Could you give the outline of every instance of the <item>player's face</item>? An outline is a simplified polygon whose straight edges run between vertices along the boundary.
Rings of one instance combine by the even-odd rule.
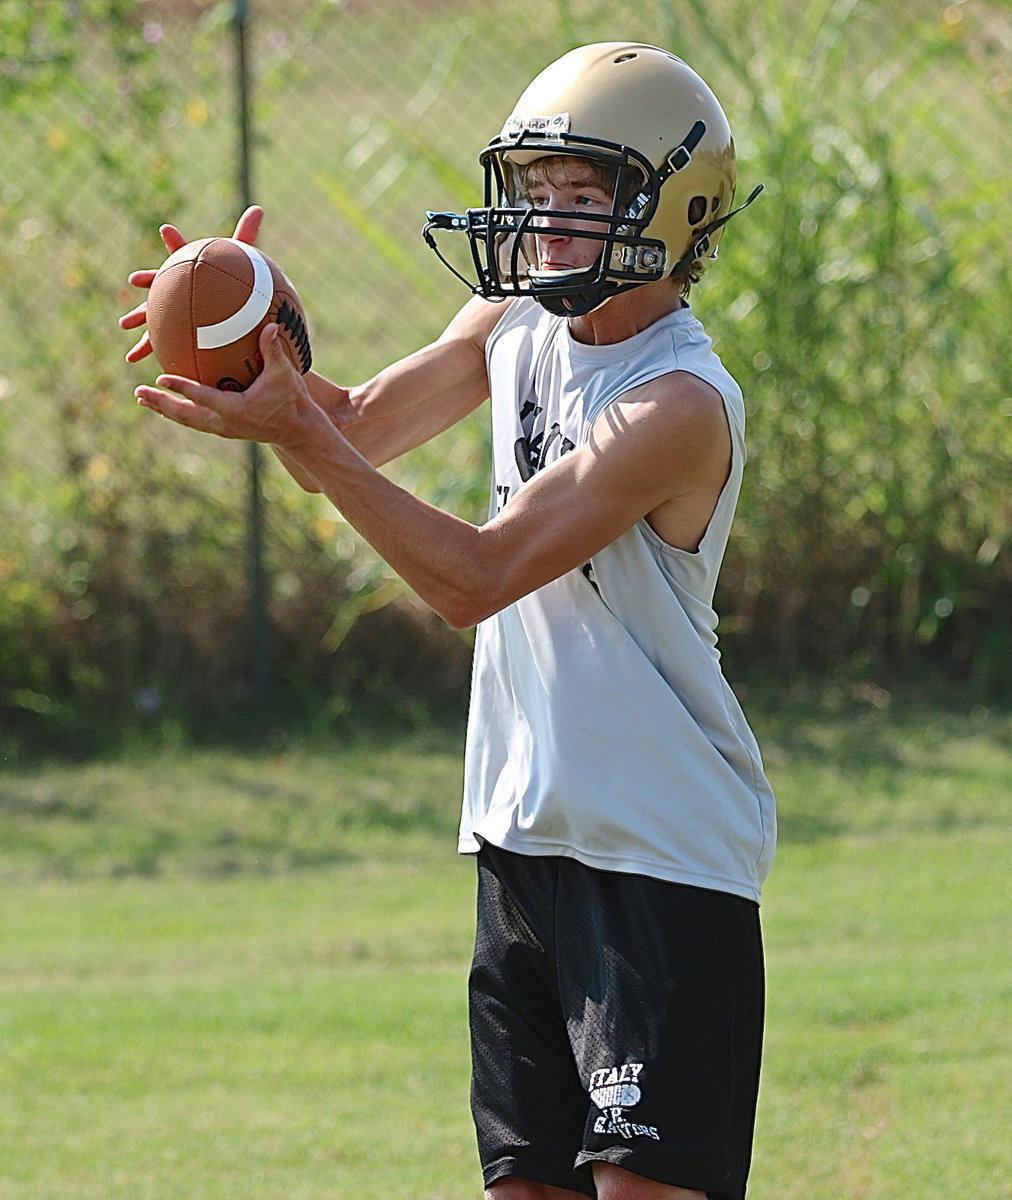
[[[566,212],[610,215],[612,210],[612,195],[586,164],[578,159],[565,159],[529,174],[526,187],[526,198],[535,210],[561,210]],[[538,216],[533,219],[539,269],[546,270],[584,269],[593,265],[601,255],[603,243],[599,240],[571,235],[580,231],[604,232],[608,227],[600,222],[579,220],[572,217],[557,217],[546,211],[544,216]]]

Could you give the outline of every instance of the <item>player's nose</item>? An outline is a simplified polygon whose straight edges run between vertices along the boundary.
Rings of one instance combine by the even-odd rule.
[[[564,236],[571,227],[570,221],[550,210],[546,210],[535,217],[532,224],[542,236]]]

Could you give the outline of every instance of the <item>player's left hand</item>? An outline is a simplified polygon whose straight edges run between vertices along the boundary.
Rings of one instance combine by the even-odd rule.
[[[238,220],[233,235],[234,239],[251,245],[255,243],[264,217],[264,210],[259,206],[254,205],[247,208]],[[163,224],[158,230],[169,256],[187,243],[187,238],[172,224]],[[139,328],[147,322],[147,300],[118,319],[120,327],[127,330]],[[132,363],[140,361],[152,352],[149,335],[146,330],[139,340],[126,355],[126,361]],[[128,276],[128,283],[137,288],[149,289],[158,269],[142,269],[131,272]]]
[[[259,346],[265,362],[262,372],[245,392],[222,391],[176,375],[159,375],[154,386],[140,385],[134,391],[140,404],[183,426],[224,438],[263,442],[290,449],[311,443],[316,437],[336,434],[334,425],[312,398],[301,375],[296,370],[281,344],[278,325],[269,323],[262,331]]]

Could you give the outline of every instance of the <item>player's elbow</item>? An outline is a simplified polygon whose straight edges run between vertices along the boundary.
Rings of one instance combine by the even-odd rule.
[[[454,629],[461,631],[473,628],[508,605],[515,598],[502,584],[503,575],[490,563],[471,562],[468,570],[456,574],[446,582],[439,595],[430,602],[439,616]]]
[[[499,610],[494,604],[490,604],[487,598],[461,589],[454,589],[454,593],[439,600],[433,607],[439,616],[453,629],[461,631],[473,628]]]
[[[517,578],[515,555],[499,531],[491,523],[478,528],[458,521],[449,531],[443,530],[442,552],[437,551],[422,568],[405,577],[425,602],[451,627],[458,630],[470,629],[511,604],[521,593],[516,591],[512,582]]]
[[[480,623],[480,618],[475,618],[470,614],[465,612],[447,611],[443,611],[437,613],[453,630],[461,632],[466,631],[473,628]]]

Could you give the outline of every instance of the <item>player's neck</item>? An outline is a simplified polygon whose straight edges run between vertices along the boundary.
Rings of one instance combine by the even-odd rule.
[[[591,345],[603,345],[614,344],[628,339],[685,304],[672,280],[662,280],[655,283],[645,284],[613,297],[602,306],[587,314],[569,319],[570,335],[578,342]]]

